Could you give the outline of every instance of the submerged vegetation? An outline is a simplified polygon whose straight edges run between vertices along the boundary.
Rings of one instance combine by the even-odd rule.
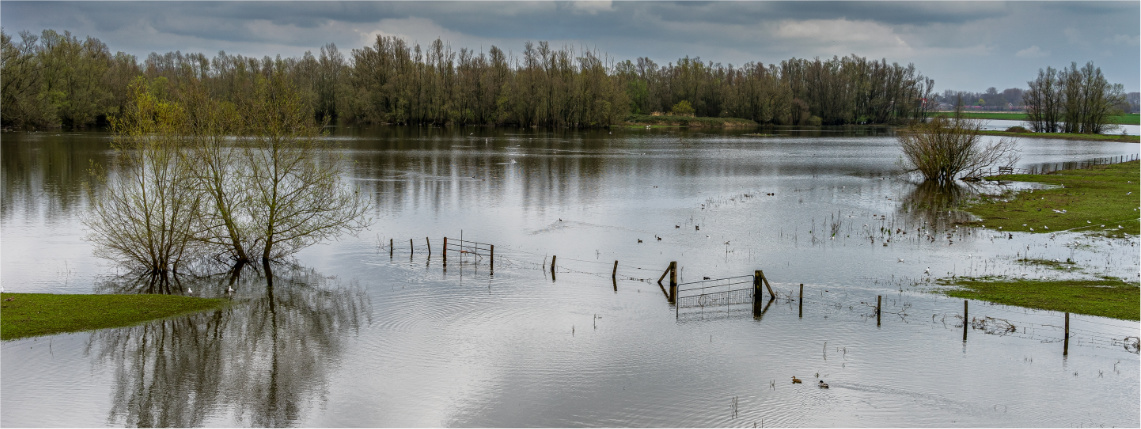
[[[1000,139],[987,144],[981,136],[982,121],[958,117],[950,118],[940,116],[925,122],[917,122],[899,131],[898,140],[903,150],[905,166],[909,171],[920,173],[925,180],[941,183],[950,183],[957,179],[965,177],[976,177],[984,171],[996,166],[1011,166],[1019,159],[1014,139]]]
[[[229,304],[230,300],[164,295],[102,295],[3,293],[0,297],[0,306],[3,316],[0,320],[0,339],[7,340],[59,333],[84,331],[98,329],[130,326],[146,321],[206,310],[222,308]]]
[[[1141,197],[1137,181],[1141,175],[1141,162],[1133,161],[1078,170],[1064,170],[1048,174],[1030,175],[1001,175],[987,179],[1040,183],[1054,186],[1049,188],[1016,192],[1010,191],[998,196],[983,196],[968,205],[968,210],[982,219],[970,223],[1010,231],[1049,233],[1064,231],[1101,232],[1110,236],[1141,235]]]
[[[1115,279],[1093,280],[1038,280],[995,278],[970,278],[960,277],[943,283],[958,286],[964,288],[947,291],[948,295],[959,298],[973,299],[1031,308],[1083,314],[1127,320],[1141,320],[1141,291],[1137,282],[1130,283]]]
[[[126,111],[129,85],[136,77],[163,78],[175,86],[198,80],[213,99],[235,103],[251,91],[259,76],[279,75],[297,87],[302,115],[319,121],[365,123],[574,127],[579,128],[606,127],[622,123],[627,116],[670,111],[681,105],[697,117],[746,119],[763,124],[806,124],[901,123],[924,116],[934,83],[911,66],[854,56],[825,59],[790,59],[770,64],[724,65],[687,57],[662,66],[646,57],[621,61],[595,51],[552,47],[546,42],[526,43],[518,57],[492,45],[487,51],[464,48],[455,51],[440,38],[423,47],[392,36],[378,36],[372,44],[344,53],[331,43],[299,58],[255,58],[221,52],[212,58],[200,53],[153,53],[144,59],[112,50],[96,38],[81,39],[69,33],[44,30],[41,35],[22,31],[16,38],[2,32],[2,79],[5,85],[0,106],[0,120],[4,127],[24,129],[97,127]]]

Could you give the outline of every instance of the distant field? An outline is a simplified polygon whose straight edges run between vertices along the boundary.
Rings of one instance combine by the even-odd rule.
[[[962,115],[968,118],[983,119],[1023,121],[1027,119],[1027,114],[1019,112],[1012,112],[1008,113],[1002,112],[963,112]],[[1141,114],[1126,114],[1124,115],[1114,116],[1110,118],[1110,123],[1122,125],[1141,125]],[[928,116],[952,114],[954,112],[929,112]]]

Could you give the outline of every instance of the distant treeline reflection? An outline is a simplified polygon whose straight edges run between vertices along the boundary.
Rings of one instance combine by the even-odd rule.
[[[747,118],[762,124],[820,124],[893,123],[924,115],[934,82],[912,67],[852,55],[827,59],[790,59],[772,64],[751,62],[738,66],[701,61],[699,57],[686,57],[662,66],[645,57],[621,61],[601,52],[527,42],[518,57],[492,45],[486,52],[461,47],[458,52],[439,38],[425,48],[396,37],[378,36],[373,44],[343,54],[333,43],[321,47],[317,55],[307,52],[300,58],[254,58],[220,52],[212,59],[201,53],[152,53],[144,60],[111,49],[98,39],[45,30],[39,35],[29,32],[2,36],[4,90],[0,115],[4,127],[20,128],[85,127],[100,125],[121,112],[127,102],[127,85],[136,77],[164,78],[177,87],[195,80],[205,84],[214,98],[233,101],[248,96],[256,76],[284,72],[303,94],[305,111],[321,121],[366,123],[572,127],[577,128],[605,127],[624,121],[628,115],[667,112],[684,100],[697,116]]]

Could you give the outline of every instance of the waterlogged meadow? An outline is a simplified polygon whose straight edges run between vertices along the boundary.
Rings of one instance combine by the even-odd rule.
[[[625,130],[574,133],[475,129],[341,128],[328,137],[344,157],[343,176],[372,200],[371,224],[365,232],[308,248],[274,271],[273,289],[254,272],[231,284],[224,275],[187,278],[182,293],[221,298],[232,286],[234,306],[127,328],[5,341],[2,346],[0,425],[18,426],[1139,426],[1138,321],[1070,314],[1070,341],[1064,342],[1064,314],[967,300],[945,296],[946,278],[985,277],[1137,282],[1140,268],[1137,235],[1042,234],[968,225],[973,217],[955,209],[980,193],[1034,185],[980,183],[948,188],[925,186],[900,173],[898,144],[886,129],[689,132],[675,129]],[[93,257],[80,221],[101,191],[84,178],[90,161],[110,164],[109,136],[97,133],[5,134],[3,146],[2,277],[4,292],[129,293],[146,288],[117,267]],[[1020,168],[1137,153],[1135,144],[1022,139]],[[672,306],[658,280],[673,260],[682,289],[708,291]],[[443,261],[443,237],[494,244],[495,255],[454,247]],[[751,279],[742,287],[725,278],[753,275],[759,269],[770,283],[755,304]]]

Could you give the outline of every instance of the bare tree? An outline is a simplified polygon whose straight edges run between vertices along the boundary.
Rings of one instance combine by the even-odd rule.
[[[95,177],[107,185],[104,197],[94,201],[94,208],[84,222],[90,230],[89,239],[96,243],[96,253],[101,257],[140,267],[165,277],[168,272],[177,272],[181,263],[190,257],[197,246],[195,226],[200,204],[200,196],[185,184],[189,176],[187,165],[181,161],[176,130],[183,112],[176,104],[160,100],[147,90],[145,82],[138,80],[129,87],[134,99],[123,116],[112,123],[117,135],[114,143],[120,165],[111,176],[104,169],[94,168]]]
[[[926,123],[916,123],[899,131],[898,138],[904,153],[906,169],[921,173],[925,180],[946,183],[965,177],[976,177],[986,170],[995,166],[1010,166],[1017,162],[1019,155],[1013,139],[1004,138],[985,143],[981,131],[982,121],[960,118],[950,119],[940,116]]]

